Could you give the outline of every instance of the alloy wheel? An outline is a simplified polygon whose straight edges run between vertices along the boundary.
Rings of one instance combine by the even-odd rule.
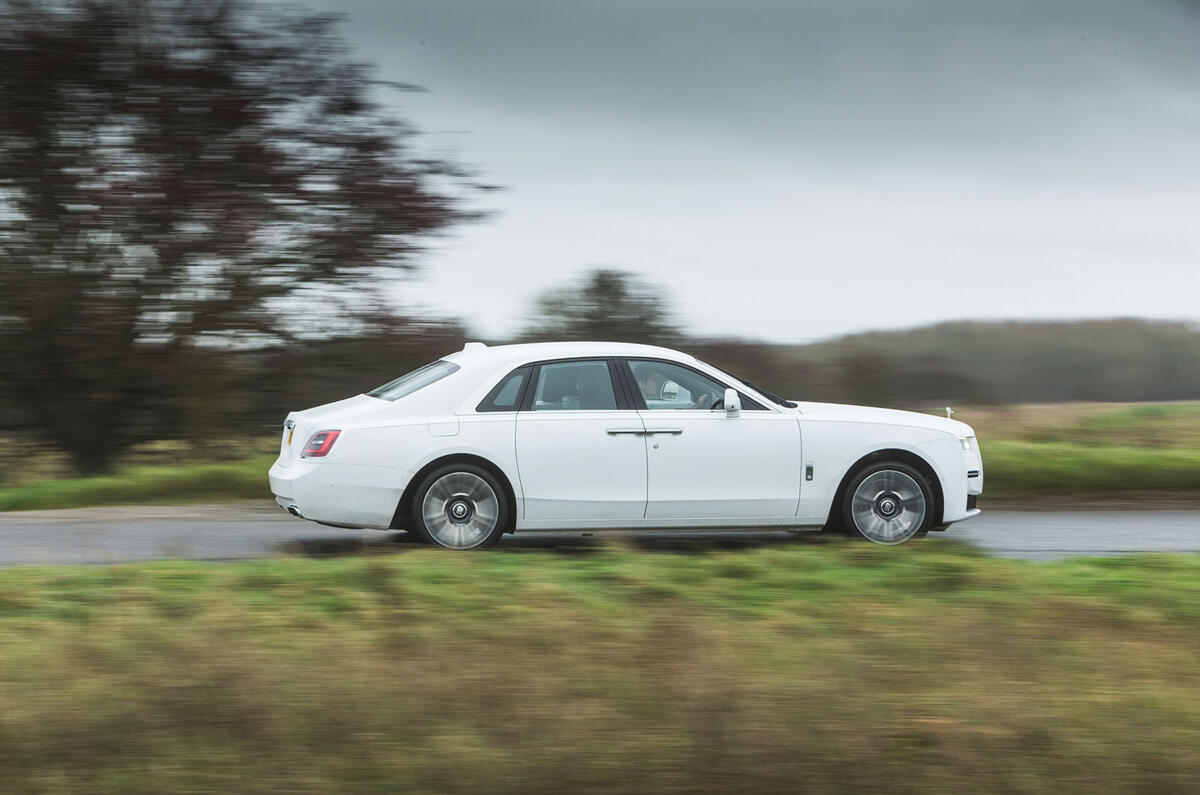
[[[500,517],[500,504],[496,493],[488,482],[478,475],[468,472],[452,472],[437,479],[426,492],[422,503],[421,514],[426,530],[433,541],[442,546],[454,549],[469,549],[481,545],[490,538]]]
[[[862,536],[873,542],[881,544],[899,544],[913,537],[923,526],[927,511],[927,503],[924,491],[914,478],[904,472],[891,469],[883,469],[869,474],[859,483],[853,495],[850,508],[851,518]]]

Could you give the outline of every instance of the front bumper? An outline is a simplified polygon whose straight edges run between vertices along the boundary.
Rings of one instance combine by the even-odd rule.
[[[951,521],[962,521],[979,515],[981,511],[977,506],[977,500],[983,489],[983,471],[982,460],[977,439],[973,435],[969,438],[971,451],[964,453],[964,466],[966,470],[966,491],[965,514]]]

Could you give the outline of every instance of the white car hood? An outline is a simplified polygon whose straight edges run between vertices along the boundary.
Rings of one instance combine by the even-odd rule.
[[[797,411],[806,417],[814,419],[877,423],[922,428],[954,434],[959,437],[972,436],[974,432],[969,425],[955,420],[916,412],[852,405],[796,401]]]

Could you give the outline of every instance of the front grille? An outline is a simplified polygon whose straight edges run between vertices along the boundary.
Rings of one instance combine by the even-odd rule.
[[[976,509],[977,503],[977,495],[968,495],[967,500],[966,507],[968,511]]]

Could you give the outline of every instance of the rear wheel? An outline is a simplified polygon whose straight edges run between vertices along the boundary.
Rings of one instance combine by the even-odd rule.
[[[481,467],[466,463],[448,465],[432,472],[424,479],[414,495],[411,522],[422,541],[451,549],[466,550],[488,546],[496,542],[503,533],[511,514],[511,508],[504,489],[493,475]]]
[[[842,523],[848,533],[880,544],[893,545],[924,536],[930,529],[934,521],[934,501],[931,488],[925,476],[909,465],[895,461],[882,461],[866,466],[853,477],[846,490],[842,507]]]

